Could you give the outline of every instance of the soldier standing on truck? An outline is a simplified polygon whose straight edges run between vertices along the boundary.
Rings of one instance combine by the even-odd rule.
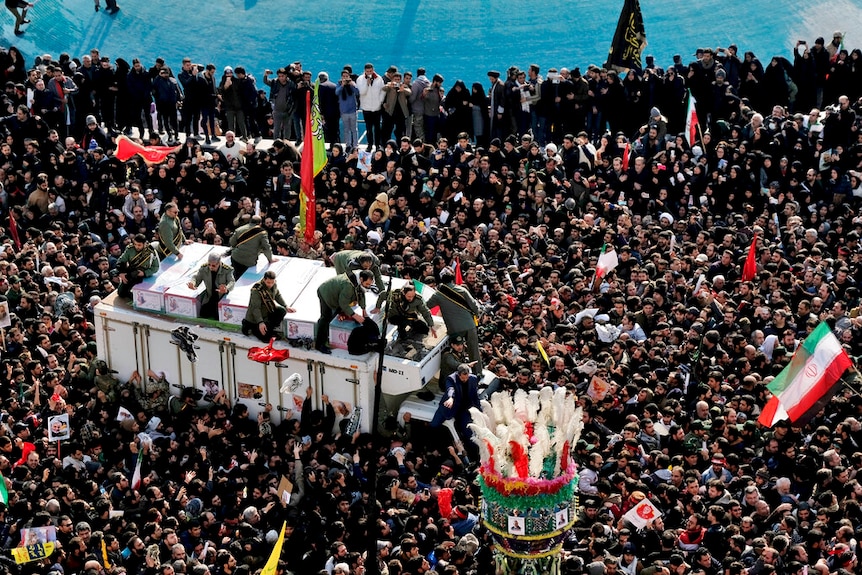
[[[318,288],[317,292],[320,303],[320,317],[318,321],[315,349],[325,354],[332,354],[331,350],[327,346],[329,335],[329,325],[333,318],[338,314],[354,319],[359,325],[364,324],[366,313],[363,307],[365,290],[369,288],[374,280],[374,274],[368,270],[361,270],[358,282],[356,276],[351,273],[340,274],[323,282]]]
[[[163,214],[158,225],[157,233],[158,237],[158,247],[159,257],[163,259],[172,254],[178,259],[182,259],[182,254],[179,248],[186,243],[186,239],[182,227],[179,216],[179,209],[176,203],[171,202],[165,205]]]
[[[369,270],[373,273],[376,289],[376,293],[384,294],[385,286],[380,269],[380,262],[376,255],[369,252],[358,250],[343,250],[333,255],[331,260],[335,268],[336,274],[339,275],[357,270]],[[372,314],[378,312],[385,296],[381,295],[375,307],[371,312]]]
[[[117,260],[116,268],[119,272],[119,283],[117,291],[119,297],[130,298],[132,287],[142,281],[145,277],[149,277],[155,274],[159,268],[160,261],[155,249],[147,242],[147,238],[142,234],[136,234],[133,238],[131,243]]]
[[[217,253],[209,253],[207,263],[201,266],[192,280],[188,282],[189,289],[195,289],[203,282],[207,290],[202,295],[201,307],[199,317],[210,319],[218,319],[218,304],[221,298],[231,291],[235,284],[231,266],[222,263],[220,257]]]
[[[252,267],[256,266],[259,254],[263,254],[269,263],[273,263],[273,254],[267,231],[261,227],[261,216],[253,215],[249,222],[238,227],[230,239],[231,252],[231,262],[233,266],[233,279],[239,279],[245,271]]]

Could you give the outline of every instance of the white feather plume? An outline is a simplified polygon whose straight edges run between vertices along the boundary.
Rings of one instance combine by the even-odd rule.
[[[564,426],[566,415],[565,403],[566,395],[565,388],[559,387],[554,392],[552,401],[553,407],[553,419],[555,428],[559,429]]]
[[[494,394],[497,395],[503,395],[504,397],[502,404],[504,411],[504,421],[514,421],[515,417],[515,412],[514,405],[512,397],[508,394]]]
[[[509,449],[508,444],[510,432],[509,431],[509,426],[503,423],[498,423],[496,427],[496,436],[499,442],[499,448],[496,452],[495,462],[497,473],[501,476],[505,477],[510,474],[513,466],[509,454]]]
[[[486,442],[492,434],[490,432],[487,428],[473,423],[471,423],[467,426],[472,432],[471,440],[478,446],[480,461],[487,461],[490,457],[490,451],[488,450]]]
[[[513,401],[513,408],[515,417],[524,422],[533,420],[528,419],[527,394],[525,390],[519,388],[515,391]]]
[[[553,395],[554,391],[551,386],[543,386],[539,391],[540,402],[541,406],[541,412],[546,423],[550,423],[554,421],[553,416]]]
[[[495,416],[493,407],[490,401],[486,399],[481,399],[480,404],[481,408],[486,417],[487,417],[488,421],[495,422]]]
[[[505,403],[509,402],[508,394],[500,393],[496,393],[491,395],[491,403],[493,410],[493,421],[499,423],[508,421],[506,415]]]
[[[530,476],[536,478],[542,477],[541,476],[545,460],[550,453],[550,445],[551,441],[548,429],[545,425],[536,425],[534,428],[534,438],[535,442],[531,445],[529,453],[529,464]]]
[[[532,390],[528,392],[527,405],[527,420],[539,423],[540,399],[540,393],[536,390]]]

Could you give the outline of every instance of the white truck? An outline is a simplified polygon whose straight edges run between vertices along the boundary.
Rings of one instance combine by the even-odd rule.
[[[198,389],[206,396],[224,389],[232,404],[243,401],[254,418],[268,402],[274,406],[271,416],[275,424],[286,416],[299,417],[307,383],[313,390],[313,406],[322,407],[321,395],[327,394],[342,417],[359,416],[361,430],[370,430],[378,354],[351,355],[344,349],[334,349],[331,355],[277,341],[274,347],[289,350],[290,357],[282,362],[265,364],[247,359],[248,349],[266,345],[253,337],[244,336],[239,329],[250,286],[268,269],[276,269],[278,286],[288,305],[298,310],[285,319],[284,334],[312,338],[320,310],[316,292],[320,283],[335,275],[334,270],[312,261],[296,258],[278,258],[271,266],[261,257],[257,266],[242,276],[231,294],[221,302],[219,322],[196,319],[197,297],[203,289],[190,290],[186,284],[213,249],[221,255],[225,248],[191,243],[182,248],[183,259],[166,258],[159,273],[134,289],[132,303],[110,294],[95,309],[98,355],[126,381],[135,370],[143,376],[150,370],[163,374],[172,385],[172,393],[178,395],[185,386]],[[380,416],[396,415],[404,399],[437,378],[442,353],[448,341],[442,318],[434,317],[437,337],[427,336],[422,351],[412,356],[417,360],[385,355]],[[185,324],[197,337],[197,361],[191,362],[177,344],[172,343],[171,331]],[[412,416],[419,421],[430,421],[439,400],[422,401],[413,396],[410,403]],[[295,373],[302,377],[303,385],[284,394],[280,392],[283,382]],[[346,340],[346,334],[333,327],[330,339],[338,345]],[[368,293],[366,309],[373,309],[378,295]],[[396,330],[391,325],[386,336],[391,342]],[[393,289],[405,284],[405,280],[393,279]],[[427,299],[431,291],[426,288],[421,295]]]

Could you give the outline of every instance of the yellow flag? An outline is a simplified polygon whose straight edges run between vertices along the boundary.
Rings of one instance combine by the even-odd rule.
[[[48,542],[18,547],[10,550],[17,565],[43,559],[49,556],[53,553],[55,546],[54,542],[48,541]]]
[[[270,556],[262,570],[260,575],[275,575],[284,540],[286,522],[284,522],[279,536],[274,546]]]
[[[549,362],[549,358],[544,348],[541,343],[541,341],[537,340],[536,342],[536,346],[540,354],[548,366],[550,365]]]

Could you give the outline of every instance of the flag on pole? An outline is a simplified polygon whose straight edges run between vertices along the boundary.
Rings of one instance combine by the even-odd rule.
[[[455,271],[454,269],[455,277],[455,285],[461,285],[464,283],[461,269],[461,265],[460,258],[456,258]]]
[[[323,134],[322,121],[318,98],[319,80],[315,82],[313,92],[306,93],[306,128],[302,153],[300,174],[301,178],[300,211],[300,230],[308,243],[313,241],[316,224],[316,203],[314,185],[314,179],[327,163],[327,159]]]
[[[5,479],[1,473],[0,476],[0,502],[8,506],[8,493],[5,481]]]
[[[699,124],[696,108],[696,101],[689,89],[688,94],[688,102],[686,115],[685,136],[690,147],[694,145],[697,141],[697,132]]]
[[[821,322],[798,347],[790,362],[767,387],[773,395],[764,407],[758,420],[764,426],[771,427],[778,421],[788,418],[794,423],[808,419],[810,415],[814,413],[838,391],[841,377],[848,368],[852,367],[852,361],[826,322]]]
[[[146,163],[151,164],[163,163],[169,154],[177,152],[182,146],[144,146],[133,141],[124,135],[119,135],[116,142],[117,146],[113,156],[117,159],[124,162],[136,155],[140,155]]]
[[[137,459],[131,482],[131,488],[135,490],[139,489],[141,484],[142,476],[143,447],[139,446]]]
[[[284,521],[280,534],[273,548],[270,556],[261,571],[259,575],[275,575],[277,570],[279,560],[284,541],[286,521]]]
[[[744,264],[742,272],[742,281],[744,282],[753,280],[755,278],[757,269],[757,261],[756,263],[757,251],[756,247],[757,239],[757,234],[755,233],[752,240],[745,263]]]
[[[638,0],[625,0],[609,52],[607,67],[618,71],[626,71],[633,68],[638,70],[642,69],[641,55],[647,43],[642,13]]]
[[[423,300],[427,300],[435,291],[434,289],[415,279],[412,280],[415,289],[418,294],[422,296]],[[441,314],[439,306],[435,306],[429,310],[432,315],[438,316]],[[426,292],[428,297],[425,297]]]
[[[626,142],[623,152],[622,159],[622,171],[627,171],[629,167],[629,163],[631,154],[631,146],[630,142]]]
[[[600,279],[615,269],[619,263],[617,255],[612,246],[609,251],[607,244],[603,244],[602,251],[598,259],[596,270],[596,278]]]
[[[18,226],[15,218],[12,214],[12,210],[10,210],[9,219],[9,229],[10,235],[14,243],[16,249],[20,250],[22,244],[20,239]]]
[[[542,344],[541,345],[541,341],[537,340],[536,342],[536,346],[539,353],[545,362],[548,366],[550,365],[549,361],[549,357]]]

